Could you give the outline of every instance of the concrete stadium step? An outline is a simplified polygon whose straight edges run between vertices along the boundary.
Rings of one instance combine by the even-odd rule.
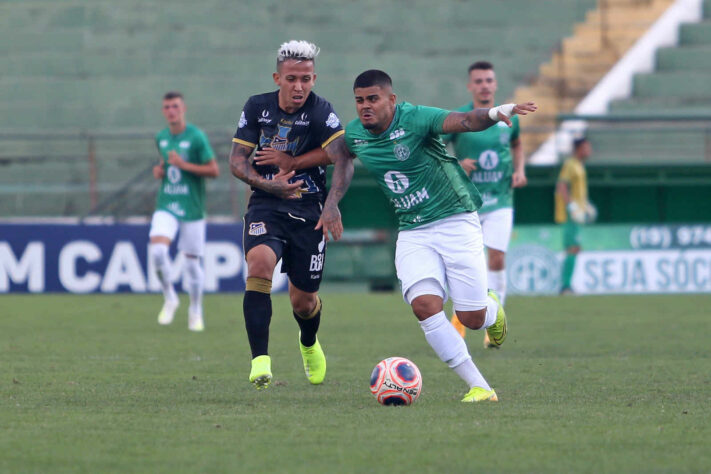
[[[711,89],[709,85],[708,77],[704,74],[698,74],[692,71],[688,72],[660,72],[648,74],[639,74],[634,77],[634,97],[661,97],[665,96],[674,97],[699,98],[706,98],[711,97]]]
[[[711,71],[711,44],[707,46],[689,46],[683,47],[663,48],[658,51],[657,60],[657,70],[662,72],[667,71],[679,70],[696,71]]]
[[[690,99],[675,97],[650,97],[646,98],[635,98],[613,101],[610,105],[610,113],[614,115],[628,115],[632,114],[649,115],[708,115],[711,110],[711,98]]]
[[[593,147],[594,153],[591,163],[606,163],[647,164],[651,162],[668,163],[672,161],[676,163],[703,163],[706,152],[706,141],[707,131],[702,127],[691,127],[687,130],[681,130],[658,125],[647,128],[636,127],[637,129],[624,126],[612,129],[590,129],[587,134]]]
[[[679,32],[680,45],[711,45],[711,19],[708,19],[702,22],[682,25]]]

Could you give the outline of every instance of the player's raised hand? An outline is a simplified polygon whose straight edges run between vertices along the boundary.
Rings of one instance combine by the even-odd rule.
[[[468,158],[465,158],[459,162],[464,171],[468,174],[476,170],[477,168],[477,160]]]
[[[268,165],[277,166],[280,170],[288,172],[293,170],[295,160],[292,156],[280,151],[274,149],[270,147],[266,147],[255,152],[254,162],[259,165]]]
[[[176,167],[180,169],[183,169],[186,163],[183,159],[178,153],[174,151],[170,151],[168,154],[168,163],[171,165]]]
[[[341,219],[341,215],[338,207],[334,205],[335,206],[328,206],[324,207],[320,218],[314,230],[322,230],[325,240],[329,241],[329,230],[335,242],[341,238],[343,231],[343,227]]]
[[[294,171],[281,171],[275,175],[272,180],[267,181],[262,188],[266,191],[272,193],[283,199],[296,199],[300,197],[300,190],[304,183],[303,179],[289,184],[289,180],[294,177],[295,173]]]
[[[161,178],[162,180],[165,175],[164,162],[161,160],[159,164],[155,165],[152,170],[154,178],[160,180]]]
[[[538,107],[534,102],[528,102],[520,104],[516,104],[513,110],[513,114],[524,115],[537,111]]]

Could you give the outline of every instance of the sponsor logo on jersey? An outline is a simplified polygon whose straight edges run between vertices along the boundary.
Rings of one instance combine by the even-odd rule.
[[[340,121],[338,117],[337,117],[335,113],[331,112],[327,118],[326,123],[327,126],[331,128],[336,128],[340,125]]]
[[[405,131],[402,129],[398,129],[391,132],[391,133],[389,137],[390,140],[395,140],[404,136],[405,135]]]
[[[185,140],[187,141],[182,141],[179,143],[179,147],[183,149],[187,149],[189,148],[191,143],[190,142],[190,141]]]
[[[167,147],[168,143],[168,140],[164,139],[162,139],[161,141],[160,139],[159,146],[160,148],[164,148]]]
[[[422,189],[415,192],[401,197],[394,198],[390,199],[396,209],[408,209],[421,203],[429,198],[427,190],[423,187]],[[415,220],[415,222],[418,222],[419,215]]]
[[[177,216],[185,216],[185,212],[182,208],[179,203],[175,202],[172,202],[167,206],[168,210]]]
[[[394,147],[393,151],[396,158],[400,161],[404,161],[408,159],[410,155],[410,151],[406,144],[398,144]]]
[[[174,184],[178,183],[181,179],[181,173],[180,169],[172,165],[171,164],[168,168],[166,175],[167,175],[169,181]]]
[[[255,222],[249,224],[249,228],[248,233],[250,235],[256,236],[263,235],[267,233],[267,229],[265,223],[263,222]]]
[[[401,194],[405,192],[409,186],[409,179],[403,174],[397,171],[389,171],[385,173],[384,178],[385,183],[389,189],[393,192],[397,194]]]
[[[498,202],[498,197],[494,196],[491,192],[485,192],[481,194],[482,200],[483,203],[482,206],[492,206],[497,204]]]
[[[295,126],[307,126],[311,123],[309,122],[311,121],[307,120],[308,116],[305,112],[300,115],[300,117],[294,123]]]
[[[478,161],[479,168],[486,170],[490,170],[494,169],[498,166],[499,162],[499,158],[497,153],[493,150],[484,150],[480,155]]]
[[[272,119],[269,118],[269,111],[267,110],[263,110],[260,118],[257,119],[258,123],[267,123],[267,124],[272,122]]]
[[[367,144],[367,140],[361,139],[354,139],[354,145],[363,145]]]
[[[240,128],[240,129],[247,125],[247,122],[244,111],[242,111],[239,119],[238,128]]]

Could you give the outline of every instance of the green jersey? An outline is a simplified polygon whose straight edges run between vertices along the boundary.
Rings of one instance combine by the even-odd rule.
[[[388,129],[376,136],[363,127],[359,119],[353,120],[346,128],[345,141],[351,152],[356,155],[372,174],[395,208],[400,230],[411,229],[459,213],[476,211],[481,205],[481,197],[454,157],[449,156],[439,138],[445,118],[451,112],[441,109],[402,103],[396,106],[394,117]]]
[[[472,159],[476,161],[476,170],[470,173],[470,178],[482,195],[483,203],[480,213],[490,212],[497,209],[513,207],[513,191],[511,184],[513,169],[513,162],[510,142],[519,138],[519,120],[518,116],[511,117],[512,127],[508,127],[504,122],[499,122],[493,126],[483,131],[446,135],[442,137],[445,143],[452,142],[456,156],[459,160]],[[456,110],[462,112],[467,112],[473,110],[473,102]]]
[[[156,210],[168,211],[181,221],[191,221],[205,218],[205,178],[183,170],[168,164],[169,151],[176,151],[185,161],[196,164],[204,164],[214,159],[214,153],[204,132],[191,124],[186,124],[185,130],[177,135],[171,135],[169,128],[160,131],[155,138],[157,147],[164,161],[165,174],[161,183],[157,198]]]

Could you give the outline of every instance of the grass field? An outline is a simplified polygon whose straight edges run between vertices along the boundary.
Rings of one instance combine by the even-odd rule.
[[[207,331],[197,335],[186,329],[186,300],[172,327],[159,327],[153,318],[161,303],[157,295],[128,296],[8,295],[0,297],[0,472],[312,472],[711,472],[711,337],[711,296],[510,298],[507,308],[510,320],[509,340],[499,352],[480,347],[481,333],[469,333],[468,340],[474,359],[499,395],[500,403],[460,404],[467,387],[433,354],[413,316],[397,294],[325,294],[321,338],[328,358],[328,375],[323,386],[310,386],[304,377],[297,342],[297,326],[290,315],[286,296],[275,297],[270,350],[276,382],[266,391],[258,392],[247,382],[250,357],[241,315],[241,295],[208,295],[205,302]],[[394,355],[409,357],[420,367],[424,381],[422,397],[411,407],[381,407],[367,390],[372,367],[382,358]]]

